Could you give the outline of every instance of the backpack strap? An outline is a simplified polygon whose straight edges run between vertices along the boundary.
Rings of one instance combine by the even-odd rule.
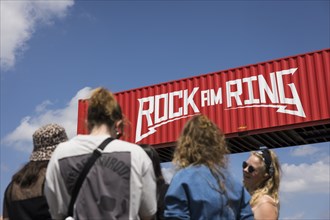
[[[68,216],[73,216],[73,207],[83,182],[89,171],[95,162],[102,154],[103,149],[112,141],[115,139],[111,137],[110,137],[106,139],[99,145],[99,147],[94,150],[92,155],[87,162],[80,174],[75,184],[72,194],[68,210]]]

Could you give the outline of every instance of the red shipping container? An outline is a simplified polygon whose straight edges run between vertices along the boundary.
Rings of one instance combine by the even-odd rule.
[[[130,123],[126,131],[125,140],[136,143],[147,143],[159,147],[173,146],[179,135],[186,121],[194,115],[204,113],[221,128],[228,138],[243,136],[250,136],[272,132],[323,125],[327,126],[330,122],[330,49],[323,50],[275,60],[202,75],[116,93],[116,97],[126,117]],[[85,125],[88,104],[87,100],[79,100],[78,115],[78,134],[86,134],[87,130]],[[264,141],[258,141],[255,143],[260,145]]]

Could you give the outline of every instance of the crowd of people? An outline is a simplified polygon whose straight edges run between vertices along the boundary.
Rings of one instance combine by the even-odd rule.
[[[194,116],[186,123],[177,142],[173,157],[173,162],[177,170],[170,183],[166,183],[161,170],[159,154],[151,145],[138,145],[118,139],[123,134],[126,122],[120,107],[112,93],[106,89],[101,87],[94,90],[89,100],[87,119],[88,135],[77,135],[69,140],[63,127],[56,124],[49,124],[37,129],[33,135],[34,148],[29,162],[15,174],[5,191],[3,205],[3,219],[38,219],[143,219],[249,219],[278,219],[280,206],[279,199],[279,188],[281,172],[279,161],[274,151],[265,148],[251,152],[250,156],[242,163],[243,180],[237,180],[228,169],[228,151],[225,136],[221,129],[206,116],[202,114]]]

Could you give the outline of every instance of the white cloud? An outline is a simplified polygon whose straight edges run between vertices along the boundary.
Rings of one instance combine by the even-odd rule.
[[[286,220],[294,220],[305,219],[305,213],[304,212],[301,212],[297,213],[289,217],[284,217],[281,219]]]
[[[47,100],[43,102],[35,108],[36,112],[42,112],[47,109],[47,106],[49,106],[53,104],[51,101]]]
[[[289,192],[296,193],[294,192],[315,193],[330,193],[330,164],[322,160],[315,163],[309,164],[303,163],[298,165],[290,164],[282,164],[283,175],[281,183],[281,192]]]
[[[78,100],[81,99],[89,98],[91,92],[91,88],[85,87],[78,92],[70,101],[67,106],[61,109],[47,109],[47,103],[52,103],[49,101],[45,101],[39,106],[43,106],[42,111],[37,107],[36,110],[36,115],[32,116],[28,116],[22,119],[20,125],[12,132],[5,136],[3,140],[1,140],[1,144],[14,147],[15,149],[26,152],[32,152],[32,135],[34,131],[43,125],[50,123],[56,123],[64,127],[69,137],[73,137],[76,133],[77,123],[77,118]]]
[[[324,157],[319,161],[323,161],[323,163],[325,163],[330,164],[330,156],[328,153],[328,155]]]
[[[308,145],[302,145],[304,146],[299,146],[295,147],[291,153],[292,156],[299,156],[299,157],[312,155],[316,153],[320,150],[319,148]]]
[[[74,4],[74,0],[65,0],[61,1],[53,0],[41,0],[37,1],[33,0],[15,1],[5,0],[7,1],[0,1],[1,9],[0,42],[0,64],[2,69],[7,70],[11,68],[15,65],[16,57],[24,52],[27,47],[27,42],[32,36],[38,25],[48,24],[52,24],[52,19],[65,17],[68,8]]]

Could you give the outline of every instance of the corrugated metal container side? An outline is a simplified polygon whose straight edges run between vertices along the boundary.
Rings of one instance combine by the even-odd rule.
[[[222,71],[145,87],[121,92],[115,94],[130,125],[126,129],[126,140],[131,142],[152,144],[161,147],[176,141],[186,121],[194,115],[204,113],[223,130],[227,137],[234,137],[243,134],[255,134],[328,123],[330,122],[330,59],[329,55],[330,49],[323,50],[242,67]],[[83,134],[87,133],[85,124],[88,102],[80,99],[78,113],[78,133]]]

